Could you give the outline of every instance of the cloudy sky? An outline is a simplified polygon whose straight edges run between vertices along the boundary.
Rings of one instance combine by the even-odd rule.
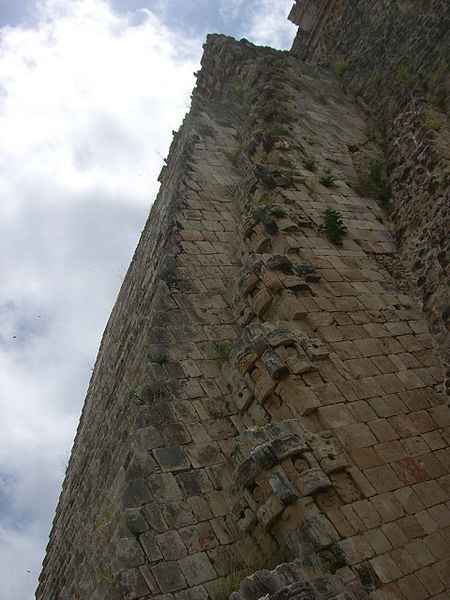
[[[0,505],[0,597],[10,600],[32,599],[64,471],[100,338],[158,186],[156,179],[169,146],[172,130],[177,129],[186,111],[206,32],[216,31],[287,49],[296,33],[286,17],[293,0],[0,0]]]

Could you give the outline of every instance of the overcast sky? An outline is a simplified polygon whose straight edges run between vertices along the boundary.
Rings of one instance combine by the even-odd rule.
[[[177,129],[188,106],[206,32],[218,31],[280,48],[289,48],[296,30],[286,19],[293,0],[0,0],[0,511],[0,598],[7,600],[32,600],[66,464],[100,338],[158,187],[157,177],[170,143],[172,130]]]

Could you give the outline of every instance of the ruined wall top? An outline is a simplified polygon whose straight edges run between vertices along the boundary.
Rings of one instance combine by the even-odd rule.
[[[328,3],[329,5],[329,0],[296,0],[295,4],[294,4],[288,17],[292,22],[300,27],[303,31],[310,32],[317,22],[318,18]]]

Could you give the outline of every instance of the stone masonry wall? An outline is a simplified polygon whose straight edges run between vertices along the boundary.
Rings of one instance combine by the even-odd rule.
[[[191,109],[172,144],[161,187],[103,337],[54,522],[36,596],[40,600],[174,600],[288,598],[433,598],[444,600],[450,590],[449,567],[450,412],[442,392],[442,373],[428,328],[419,307],[391,275],[395,244],[378,202],[355,191],[358,167],[380,157],[380,148],[366,137],[368,116],[340,87],[338,77],[304,64],[284,53],[215,35],[208,37]]]
[[[450,3],[446,0],[377,0],[332,0],[327,16],[320,24],[305,55],[308,61],[330,67],[340,73],[343,86],[373,111],[374,118],[367,138],[376,138],[384,148],[385,157],[383,173],[391,188],[390,202],[384,190],[386,210],[395,226],[395,236],[400,259],[397,265],[397,277],[409,283],[411,290],[420,300],[431,331],[438,342],[447,372],[447,385],[450,385],[450,269],[449,262],[450,132],[448,116],[448,100],[450,88]],[[305,4],[305,0],[297,0],[299,4]]]

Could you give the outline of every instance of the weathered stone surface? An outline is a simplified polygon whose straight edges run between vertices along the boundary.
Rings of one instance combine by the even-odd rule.
[[[57,512],[37,594],[38,600],[91,600],[213,598],[230,590],[235,574],[257,573],[244,580],[237,598],[244,600],[279,597],[344,598],[398,598],[416,589],[424,598],[448,591],[446,539],[450,464],[448,453],[450,415],[442,391],[442,373],[423,314],[396,274],[397,249],[379,203],[354,189],[360,167],[379,159],[382,150],[366,135],[371,116],[339,88],[341,80],[325,70],[313,68],[284,53],[219,36],[208,37],[190,113],[176,136],[161,176],[161,189],[104,335]],[[396,163],[393,184],[407,183],[394,217],[402,229],[406,194],[425,205],[429,216],[434,202],[428,138],[419,134],[417,149],[410,136],[399,145],[399,158],[411,151],[402,176]],[[326,232],[323,212],[330,207],[339,213],[347,229],[339,245]],[[437,321],[429,317],[442,300],[425,283],[425,313],[434,330]],[[422,249],[432,233],[419,225],[410,243]],[[421,256],[418,272],[434,273],[435,257]],[[418,132],[413,111],[394,127]],[[385,31],[385,19],[377,5],[373,11],[380,20],[374,31]],[[427,205],[413,180],[431,199]]]

